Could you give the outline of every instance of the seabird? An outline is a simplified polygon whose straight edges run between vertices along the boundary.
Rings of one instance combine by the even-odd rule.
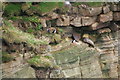
[[[89,36],[90,35],[87,34],[83,35],[83,42],[87,43],[88,45],[89,43],[89,46],[95,47],[95,46],[94,42],[90,39],[89,40]]]

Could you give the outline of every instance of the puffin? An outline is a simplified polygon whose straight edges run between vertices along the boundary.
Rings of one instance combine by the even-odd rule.
[[[57,32],[56,29],[57,28],[51,27],[47,29],[47,32],[50,33],[56,33]]]
[[[84,34],[83,37],[83,42],[88,44],[89,46],[94,47],[95,47],[95,45],[93,41],[89,38],[89,34]]]
[[[80,38],[81,38],[80,34],[79,34],[75,32],[73,32],[72,35],[72,40],[73,38],[72,43],[76,43],[79,42]]]

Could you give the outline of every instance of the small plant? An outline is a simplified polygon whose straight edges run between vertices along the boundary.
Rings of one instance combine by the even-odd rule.
[[[14,57],[10,55],[10,54],[6,52],[2,52],[2,62],[4,63],[14,60]]]

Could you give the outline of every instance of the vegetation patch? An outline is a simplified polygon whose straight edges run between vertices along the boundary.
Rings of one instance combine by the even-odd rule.
[[[28,63],[31,65],[38,67],[41,67],[50,68],[48,67],[52,68],[56,68],[58,66],[54,64],[56,63],[53,62],[53,57],[49,56],[45,55],[47,56],[43,56],[37,55],[32,58],[28,60]]]
[[[34,46],[42,44],[48,44],[48,42],[44,40],[40,40],[35,38],[34,35],[27,33],[26,33],[22,31],[16,27],[14,27],[9,21],[5,21],[4,19],[5,26],[3,28],[4,31],[3,36],[4,39],[11,43],[14,42],[19,42],[17,43],[24,42],[25,42],[29,45],[34,47]]]

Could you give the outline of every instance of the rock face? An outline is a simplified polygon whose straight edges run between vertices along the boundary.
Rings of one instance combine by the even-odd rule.
[[[81,44],[81,46],[79,45],[72,45],[66,48],[54,53],[53,55],[55,59],[57,64],[61,67],[61,70],[55,70],[51,72],[50,77],[53,78],[62,78],[60,77],[69,78],[102,78],[102,74],[101,69],[99,63],[99,59],[96,57],[99,56],[99,52],[96,52],[94,49],[90,48],[88,49],[86,44]],[[93,62],[94,60],[94,64]]]

